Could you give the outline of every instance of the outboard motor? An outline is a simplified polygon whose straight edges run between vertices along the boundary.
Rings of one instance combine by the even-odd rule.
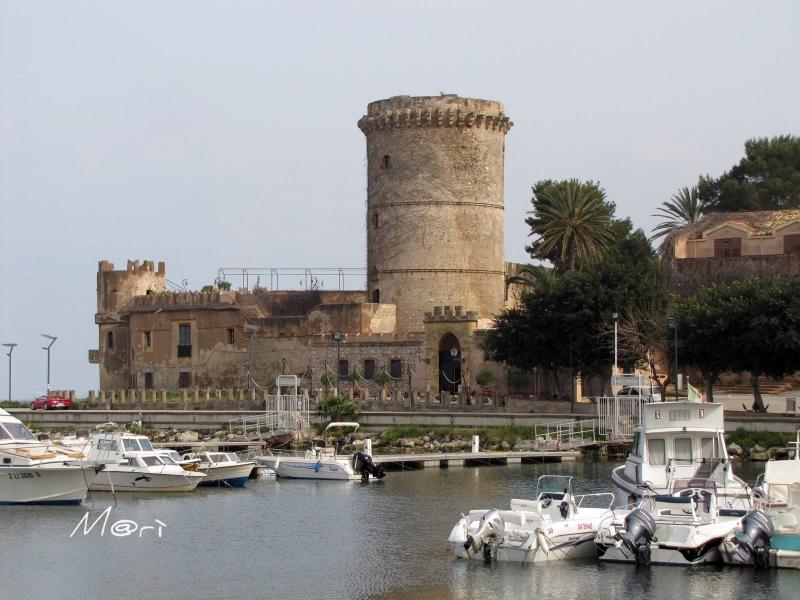
[[[474,535],[467,535],[467,539],[463,547],[472,554],[483,549],[483,557],[486,562],[491,562],[491,542],[501,539],[504,533],[505,526],[504,521],[498,510],[490,510],[485,513],[480,521],[478,529]]]
[[[731,553],[739,564],[748,564],[751,558],[755,567],[767,567],[769,560],[770,539],[775,530],[772,521],[764,512],[757,510],[752,510],[742,519],[742,531],[736,533],[731,541],[736,549]]]
[[[370,475],[378,479],[384,478],[386,474],[382,465],[378,464],[375,464],[370,456],[362,452],[357,452],[353,457],[353,468],[356,472],[361,474],[361,479],[364,483],[368,482]]]
[[[617,535],[618,539],[622,542],[619,548],[626,557],[634,556],[637,564],[647,565],[650,561],[650,543],[654,536],[656,527],[655,521],[649,513],[642,509],[636,509],[629,514],[625,520],[625,530]]]

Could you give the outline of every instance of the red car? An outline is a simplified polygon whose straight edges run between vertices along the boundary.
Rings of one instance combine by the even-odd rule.
[[[68,409],[72,407],[72,402],[68,397],[60,395],[47,395],[45,396],[41,396],[32,401],[30,405],[30,410],[44,409],[42,410],[63,409]]]

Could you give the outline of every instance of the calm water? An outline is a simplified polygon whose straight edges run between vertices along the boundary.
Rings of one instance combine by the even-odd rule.
[[[446,540],[461,511],[471,508],[506,507],[511,497],[534,497],[537,476],[546,473],[574,474],[577,491],[606,491],[614,463],[588,462],[391,472],[385,480],[365,486],[356,483],[252,480],[244,490],[199,489],[189,494],[119,495],[104,537],[98,535],[99,526],[87,536],[70,534],[86,511],[86,507],[3,507],[3,545],[0,554],[0,599],[33,598],[196,599],[311,598],[559,598],[698,598],[705,597],[763,599],[799,598],[800,572],[772,571],[711,567],[692,569],[599,564],[594,561],[566,561],[547,565],[485,564],[452,559]],[[165,523],[160,540],[153,531],[144,531],[144,537],[114,537],[108,532],[113,522],[126,518],[143,525]],[[94,494],[95,516],[112,502],[110,494]],[[751,481],[757,470],[739,473]]]

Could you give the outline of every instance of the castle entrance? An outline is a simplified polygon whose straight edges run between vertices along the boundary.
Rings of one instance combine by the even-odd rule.
[[[447,392],[451,394],[457,394],[458,388],[461,383],[461,348],[457,337],[450,332],[441,338],[439,345],[439,393]]]

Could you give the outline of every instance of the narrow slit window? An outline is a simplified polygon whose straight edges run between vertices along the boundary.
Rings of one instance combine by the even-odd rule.
[[[114,349],[115,345],[114,344],[115,341],[113,332],[109,331],[107,334],[106,339],[106,345],[107,349]]]
[[[152,332],[150,331],[144,331],[143,334],[143,346],[146,348],[151,348],[152,346]]]
[[[390,168],[391,164],[390,154],[389,156],[388,154],[383,156],[383,168],[386,169]]]
[[[227,342],[229,344],[235,344],[235,331],[233,328],[229,328],[226,330]]]
[[[372,302],[375,303],[380,303],[380,294],[379,289],[374,289],[372,295]]]

